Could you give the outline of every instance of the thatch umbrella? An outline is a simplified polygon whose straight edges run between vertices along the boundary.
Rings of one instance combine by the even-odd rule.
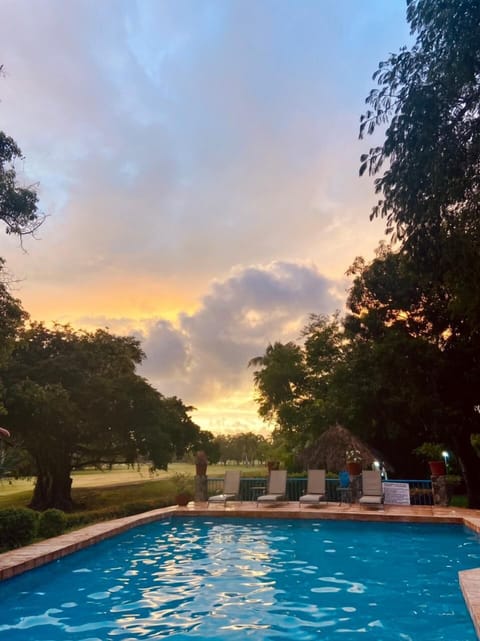
[[[327,429],[313,444],[306,448],[299,457],[305,469],[312,468],[316,468],[325,469],[330,472],[338,472],[346,468],[346,451],[355,449],[360,452],[362,459],[362,468],[370,469],[374,461],[381,459],[381,455],[344,427],[339,425],[335,425]]]

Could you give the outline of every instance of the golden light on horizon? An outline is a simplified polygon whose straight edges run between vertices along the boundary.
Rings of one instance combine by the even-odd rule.
[[[93,283],[77,284],[71,288],[58,285],[42,285],[42,289],[38,290],[33,286],[14,293],[22,300],[22,304],[33,320],[49,322],[69,323],[78,328],[90,329],[100,326],[105,326],[110,321],[121,325],[123,321],[131,326],[131,321],[138,321],[140,325],[157,317],[175,323],[180,313],[193,314],[198,308],[199,304],[196,298],[197,292],[183,288],[171,283],[165,284],[158,280],[148,279],[123,279],[102,279]]]
[[[193,412],[192,420],[202,426],[202,428],[210,431],[217,435],[223,435],[244,432],[253,432],[268,436],[272,430],[272,426],[261,419],[258,414],[256,404],[250,395],[241,392],[237,392],[225,398],[218,399],[213,403],[203,405]]]

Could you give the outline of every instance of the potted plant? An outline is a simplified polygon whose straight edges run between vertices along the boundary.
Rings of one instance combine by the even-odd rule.
[[[186,506],[194,498],[193,489],[193,481],[192,477],[181,473],[177,473],[171,477],[171,481],[174,486],[175,490],[175,501],[177,505],[182,506]]]
[[[347,470],[351,476],[357,476],[361,474],[362,468],[361,464],[362,460],[361,452],[357,448],[352,448],[346,451],[346,460]]]
[[[429,442],[425,442],[414,450],[414,453],[421,458],[427,461],[430,468],[431,476],[442,476],[446,474],[446,468],[445,463],[442,457],[442,453],[445,449],[443,445]]]

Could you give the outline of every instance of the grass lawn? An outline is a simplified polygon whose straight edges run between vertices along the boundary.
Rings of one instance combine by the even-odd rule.
[[[81,511],[101,509],[116,505],[154,500],[171,495],[174,491],[172,484],[167,481],[175,474],[182,473],[193,477],[195,472],[194,465],[185,463],[171,463],[167,471],[158,471],[153,474],[149,473],[147,466],[132,469],[125,466],[118,466],[110,471],[86,470],[73,473],[72,496],[75,503],[81,505]],[[0,481],[0,508],[27,506],[31,498],[35,479],[4,479]],[[243,476],[266,476],[266,468],[262,466],[258,467],[212,465],[208,467],[207,474],[211,477],[223,477],[226,469],[240,469]]]

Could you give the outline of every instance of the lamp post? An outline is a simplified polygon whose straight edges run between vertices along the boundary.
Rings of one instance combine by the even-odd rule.
[[[448,471],[448,463],[449,453],[446,451],[442,451],[442,456],[444,460],[445,466],[446,471]]]

